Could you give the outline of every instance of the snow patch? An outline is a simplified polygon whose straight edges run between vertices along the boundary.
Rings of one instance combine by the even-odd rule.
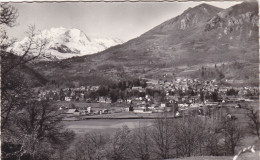
[[[112,46],[118,45],[123,43],[123,41],[119,39],[114,38],[100,37],[88,37],[84,32],[80,30],[75,28],[67,29],[63,27],[58,27],[60,28],[52,28],[47,30],[43,30],[41,33],[36,35],[35,38],[36,39],[40,40],[46,38],[49,42],[47,46],[46,45],[46,50],[50,53],[50,57],[55,57],[59,59],[64,59],[69,58],[75,56],[81,56],[93,54],[104,50]],[[28,37],[26,37],[20,41],[15,43],[13,48],[12,48],[15,53],[19,55],[19,53],[24,53],[22,52],[23,48],[21,46],[26,44],[28,41]]]

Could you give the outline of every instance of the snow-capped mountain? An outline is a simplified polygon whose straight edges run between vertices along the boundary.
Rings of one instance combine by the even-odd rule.
[[[234,80],[231,84],[238,85],[259,85],[259,58],[258,24],[258,2],[244,2],[226,9],[219,8],[206,4],[201,4],[195,7],[187,9],[180,15],[166,21],[138,37],[118,46],[112,47],[99,53],[94,56],[85,56],[76,58],[69,61],[63,61],[62,65],[67,67],[62,68],[60,63],[45,63],[34,65],[39,72],[58,82],[63,79],[80,84],[87,79],[89,83],[98,85],[103,84],[105,80],[108,82],[133,78],[140,77],[155,79],[160,79],[165,75],[173,75],[173,77],[187,77],[208,80],[216,79],[221,80],[225,83],[229,80]],[[205,65],[208,70],[204,69]]]
[[[46,39],[48,40],[48,44],[45,49],[46,49],[45,58],[46,56],[53,60],[56,59],[63,59],[70,58],[76,56],[80,56],[93,54],[104,50],[112,46],[118,45],[123,43],[123,41],[119,39],[114,38],[92,37],[87,36],[83,31],[74,28],[68,29],[62,27],[58,28],[53,28],[46,30],[44,30],[40,33],[35,36],[36,41],[42,39]],[[19,55],[18,53],[22,50],[22,46],[28,43],[29,38],[25,37],[24,39],[14,44],[13,49],[13,51]]]

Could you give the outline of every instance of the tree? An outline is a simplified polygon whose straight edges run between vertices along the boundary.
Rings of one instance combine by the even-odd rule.
[[[1,98],[1,130],[3,133],[7,127],[8,129],[9,124],[11,124],[13,119],[16,112],[22,109],[26,101],[30,97],[32,97],[32,95],[29,88],[27,83],[19,71],[20,70],[16,70],[4,75],[2,75]]]
[[[5,68],[1,71],[2,75],[4,75],[12,71],[12,70],[22,66],[29,62],[31,62],[36,59],[40,57],[45,57],[46,55],[46,45],[48,44],[48,40],[45,38],[36,38],[37,33],[40,34],[40,31],[37,32],[35,26],[29,26],[29,28],[27,32],[26,32],[28,37],[27,41],[22,45],[20,45],[21,51],[19,52],[14,51],[8,47],[11,47],[15,41],[13,40],[9,40],[8,37],[2,37],[1,35],[1,38],[5,38],[6,39],[1,39],[2,44],[1,45],[1,60],[2,58],[1,65]],[[9,60],[12,58],[12,62],[10,64],[10,61],[6,61],[6,59]],[[19,56],[13,56],[15,55],[13,54],[17,55]]]
[[[106,156],[106,146],[109,140],[109,139],[108,135],[104,135],[100,133],[96,133],[94,132],[92,133],[86,133],[83,137],[79,137],[75,144],[75,148],[71,150],[71,156],[67,157],[70,159],[81,160],[100,160],[105,158]]]
[[[65,99],[65,94],[63,90],[64,89],[60,89],[59,95],[59,99],[62,101],[66,100]]]
[[[47,45],[48,41],[47,39],[43,38],[36,39],[35,36],[36,35],[35,26],[29,26],[29,28],[27,32],[26,32],[28,36],[28,41],[23,45],[21,45],[22,51],[21,53],[16,53],[21,57],[15,57],[18,58],[15,63],[8,64],[9,66],[10,67],[6,67],[6,63],[2,63],[5,61],[1,60],[1,66],[5,66],[5,70],[1,72],[3,76],[3,74],[5,74],[13,69],[17,66],[24,64],[37,58],[42,55],[44,55],[45,47]],[[11,54],[13,54],[13,50],[11,50],[7,51],[8,48],[12,46],[15,41],[16,40],[11,40],[9,39],[5,30],[3,27],[5,26],[9,27],[13,27],[15,23],[18,16],[18,12],[17,9],[6,3],[1,3],[0,6],[0,18],[1,32],[0,37],[1,55],[1,59],[4,59],[6,55],[7,56]]]
[[[0,25],[6,25],[10,27],[13,27],[15,23],[18,16],[18,12],[16,8],[12,7],[13,6],[6,4],[8,3],[1,3],[0,6]]]
[[[43,159],[50,158],[50,156],[54,154],[54,149],[65,144],[63,142],[70,141],[74,138],[74,133],[68,130],[65,130],[61,122],[62,117],[56,112],[56,108],[52,106],[46,101],[38,101],[32,100],[27,102],[25,107],[21,111],[15,115],[15,120],[13,124],[9,130],[3,133],[3,142],[9,143],[11,145],[15,144],[20,146],[19,148],[19,152],[7,153],[5,147],[1,151],[5,153],[4,158],[14,155],[21,158],[24,157],[28,157],[25,159]]]
[[[151,158],[152,150],[152,144],[153,146],[152,140],[150,134],[150,128],[147,126],[140,126],[133,131],[132,140],[131,152],[133,153],[134,158],[136,158],[142,160],[149,160]]]
[[[200,91],[200,98],[201,102],[204,102],[205,100],[205,93],[202,91]]]
[[[131,159],[130,150],[131,152],[130,147],[132,143],[130,140],[131,140],[131,137],[130,130],[127,126],[123,126],[123,127],[117,130],[115,134],[111,139],[108,145],[107,146],[107,150],[106,148],[107,154],[107,158],[109,159],[118,160],[122,160]]]
[[[218,93],[215,91],[210,94],[210,98],[213,102],[217,102],[218,100]]]
[[[47,101],[36,101],[37,95],[30,89],[31,85],[22,71],[22,68],[26,66],[29,63],[40,57],[45,55],[45,47],[49,41],[43,38],[36,38],[37,33],[34,26],[30,26],[27,33],[28,37],[27,41],[21,46],[21,52],[16,52],[10,49],[15,41],[9,39],[5,31],[2,26],[12,27],[13,26],[18,15],[16,9],[9,5],[1,3],[0,6],[0,14],[1,34],[0,38],[1,54],[1,113],[2,149],[2,159],[28,159],[26,160],[34,159],[50,159],[51,156],[55,154],[57,147],[66,146],[65,144],[73,139],[75,133],[65,130],[61,122],[61,117],[57,114],[56,107],[51,106]]]
[[[177,156],[183,156],[183,157],[187,156],[189,157],[197,153],[194,153],[198,150],[201,155],[202,153],[202,148],[206,139],[206,135],[207,135],[205,132],[206,130],[202,121],[197,117],[190,116],[182,120],[176,121],[174,125],[175,127],[175,137],[177,141],[176,144],[177,151]]]
[[[72,143],[73,141],[74,143],[75,133],[72,131],[67,130],[67,131],[63,133],[64,135],[62,141],[59,141],[61,142],[57,144],[53,146],[53,147],[55,151],[55,153],[50,157],[53,159],[58,159],[62,160],[67,158],[68,156],[67,154]]]
[[[108,89],[106,87],[102,86],[100,86],[100,87],[97,92],[98,92],[99,96],[107,96],[108,94]]]
[[[140,79],[134,79],[133,82],[133,86],[140,86]]]
[[[152,132],[151,130],[151,135],[154,146],[155,147],[154,152],[160,159],[167,159],[172,157],[173,155],[172,151],[175,147],[175,140],[173,128],[173,120],[171,119],[165,118],[159,117],[161,118],[157,118],[153,123]]]
[[[97,99],[99,96],[97,92],[92,92],[89,94],[89,98],[91,98],[93,100]]]
[[[255,110],[251,107],[247,107],[245,108],[247,111],[246,115],[249,119],[248,125],[249,129],[249,130],[252,135],[256,135],[258,138],[259,140],[260,138],[260,121],[259,114],[260,114],[258,109],[256,110]]]
[[[206,139],[206,150],[207,154],[209,154],[211,156],[218,156],[222,155],[222,148],[220,144],[219,143],[220,138],[221,140],[221,135],[216,133],[208,133]]]
[[[154,97],[154,101],[158,103],[162,102],[165,98],[166,95],[164,95],[166,94],[160,91],[155,91],[153,97]]]
[[[226,95],[230,96],[235,95],[239,94],[238,93],[238,91],[232,88],[228,90],[227,89]]]
[[[205,73],[204,69],[205,69],[202,65],[201,73],[201,77],[204,77]]]
[[[21,46],[23,50],[19,53],[15,53],[20,56],[16,56],[13,51],[8,48],[11,47],[15,41],[9,39],[7,35],[5,30],[1,27],[0,45],[1,47],[1,96],[2,94],[1,105],[2,105],[1,110],[2,114],[1,115],[2,120],[1,125],[2,132],[7,125],[6,125],[10,119],[10,115],[17,109],[20,109],[20,107],[25,100],[26,96],[29,91],[25,91],[29,88],[26,81],[21,73],[21,68],[27,63],[37,58],[44,53],[44,49],[48,41],[45,39],[40,39],[42,40],[35,39],[35,27],[30,25],[28,33],[28,42]],[[0,11],[1,18],[0,19],[0,24],[4,26],[12,27],[13,26],[18,15],[17,10],[13,7],[2,2],[0,5],[1,10]]]
[[[146,88],[147,86],[147,84],[145,80],[141,80],[140,82],[140,86],[142,86],[142,88]]]
[[[117,101],[119,97],[118,92],[118,90],[114,89],[112,90],[110,90],[109,95],[113,103]]]
[[[224,119],[221,124],[223,132],[225,138],[225,142],[224,146],[225,148],[226,154],[230,155],[234,155],[235,153],[235,148],[239,145],[241,141],[244,136],[244,133],[242,129],[236,121],[237,120],[228,119]]]
[[[15,112],[21,108],[25,102],[28,91],[26,89],[26,83],[17,69],[16,71],[11,72],[10,71],[8,75],[6,74],[2,74],[1,83],[1,129],[3,137],[3,140],[6,136],[6,132],[11,130],[11,126],[9,126],[13,123]],[[10,144],[5,141],[5,143],[2,139],[3,150],[4,148],[6,152],[2,152],[4,156],[3,157],[10,151],[19,151],[20,146],[16,144],[8,145]],[[6,68],[6,59],[4,59],[5,52],[2,49],[3,49],[3,45],[1,44],[1,69],[2,67],[1,74]],[[10,158],[15,159],[13,158],[18,158],[17,155],[9,155]],[[11,146],[14,146],[15,150],[11,150],[7,149]]]

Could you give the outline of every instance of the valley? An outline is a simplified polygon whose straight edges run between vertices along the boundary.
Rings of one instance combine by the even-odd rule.
[[[89,160],[93,159],[112,160],[135,160],[176,159],[191,160],[204,159],[235,160],[255,158],[260,149],[259,90],[259,15],[257,2],[246,1],[239,3],[233,2],[222,8],[207,3],[187,2],[191,7],[184,6],[183,2],[171,2],[173,9],[180,9],[182,13],[172,12],[175,16],[163,22],[157,23],[137,36],[138,32],[150,25],[146,19],[157,22],[150,14],[157,11],[150,3],[133,3],[123,11],[117,8],[122,2],[102,4],[85,2],[77,3],[68,2],[59,4],[53,3],[54,8],[50,7],[48,2],[33,5],[50,12],[38,13],[44,23],[38,21],[43,30],[38,32],[35,27],[30,25],[26,36],[17,41],[7,36],[6,30],[1,37],[1,110],[2,154],[6,160],[14,159],[43,160],[53,159],[68,160]],[[18,16],[17,10],[9,4],[0,4],[1,8],[0,12],[12,20],[2,23],[8,28],[16,28],[15,23]],[[15,4],[25,15],[34,10],[25,10],[30,4]],[[133,14],[132,11],[137,11],[148,6],[143,15]],[[114,34],[126,40],[113,38]],[[164,6],[165,15],[168,6]],[[62,24],[67,27],[56,27]],[[110,7],[116,10],[106,10]],[[117,15],[115,11],[121,11]],[[45,16],[50,18],[46,21]]]
[[[238,80],[238,83],[229,83],[238,85],[245,84],[254,86],[258,85],[259,74],[258,67],[259,58],[258,53],[258,28],[255,24],[257,23],[255,18],[258,13],[257,8],[251,2],[249,6],[246,2],[224,10],[205,4],[184,11],[183,14],[161,24],[138,37],[122,44],[117,45],[95,54],[86,56],[76,57],[58,61],[39,62],[31,66],[51,81],[52,79],[56,84],[63,85],[70,82],[70,85],[85,84],[90,83],[98,85],[105,83],[116,83],[122,80],[129,79],[137,77],[142,78],[150,78],[159,79],[163,73],[170,75],[174,73],[175,77],[198,78],[202,80],[217,79],[224,81],[229,80]],[[218,73],[214,71],[202,77],[198,73],[202,67],[214,68],[214,64],[221,68]],[[211,14],[205,14],[205,8]],[[186,65],[186,69],[181,67]],[[220,20],[215,20],[219,17]],[[242,8],[246,5],[248,7]]]

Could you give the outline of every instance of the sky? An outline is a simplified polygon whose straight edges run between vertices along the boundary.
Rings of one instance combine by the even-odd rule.
[[[187,9],[203,3],[204,2],[61,2],[40,2],[28,3],[22,2],[24,3],[11,3],[11,5],[18,9],[19,15],[16,26],[7,29],[9,36],[18,40],[20,40],[26,35],[25,33],[29,25],[35,25],[38,30],[48,29],[57,27],[74,28],[82,30],[86,35],[91,36],[105,37],[122,39],[124,42],[137,37],[149,30],[165,21],[175,17],[179,15]],[[226,8],[242,2],[216,2],[205,2],[208,4],[222,8]]]

